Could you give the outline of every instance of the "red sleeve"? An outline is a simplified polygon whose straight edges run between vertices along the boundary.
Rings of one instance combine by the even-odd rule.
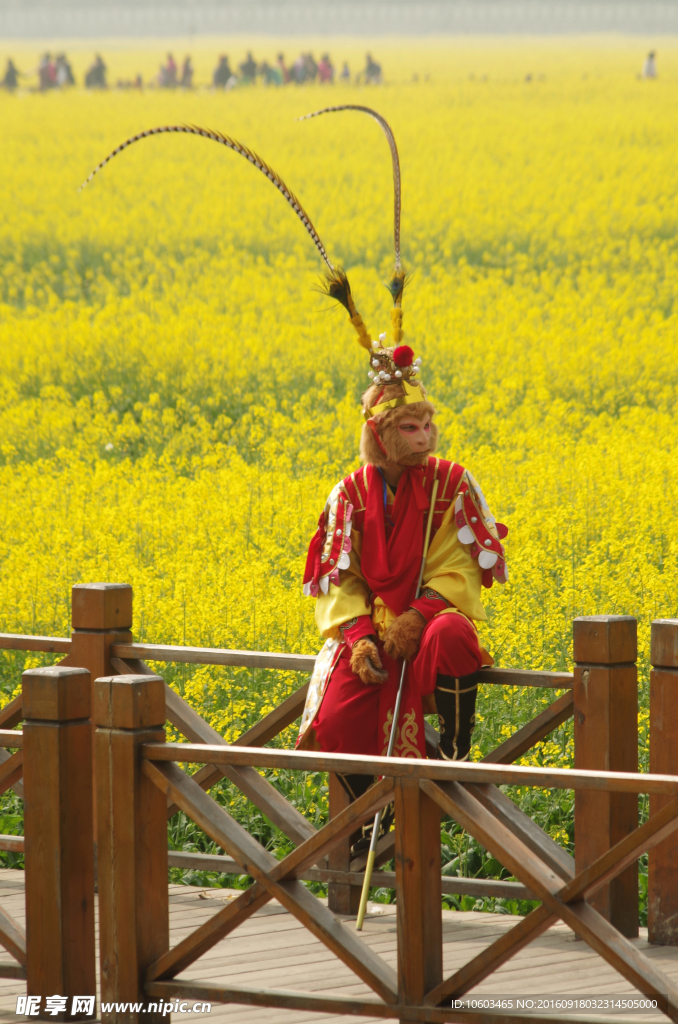
[[[345,642],[350,650],[357,641],[367,636],[371,636],[375,635],[375,630],[369,615],[362,615],[340,626],[340,631]]]
[[[449,606],[449,602],[435,591],[425,587],[420,597],[413,602],[410,607],[414,608],[423,616],[427,623],[437,614]]]

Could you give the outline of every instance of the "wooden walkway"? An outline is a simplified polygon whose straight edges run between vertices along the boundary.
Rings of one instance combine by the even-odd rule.
[[[365,985],[274,900],[178,977],[185,979],[223,982],[255,988],[295,989],[345,995],[369,994]],[[638,993],[563,924],[557,924],[476,988],[473,995],[531,996],[566,995],[626,996]],[[445,975],[459,967],[515,923],[518,918],[499,915],[443,911],[443,942]],[[233,895],[233,890],[170,886],[170,922],[172,946],[218,911]],[[338,1024],[370,1024],[377,1019],[215,1004],[208,1018],[234,1024],[297,1024],[323,1021]],[[371,905],[363,933],[365,941],[396,969],[396,922],[394,906]],[[0,869],[0,906],[24,924],[24,872]],[[678,980],[678,947],[649,947],[646,929],[641,929],[641,937],[633,943],[645,951],[674,982]],[[25,982],[0,979],[0,1019],[15,1019],[16,996],[25,993]],[[596,1016],[603,1023],[606,1019],[665,1022],[664,1014],[613,1014]],[[0,962],[11,962],[8,954],[0,952]],[[192,1016],[174,1015],[174,1019],[190,1020]]]

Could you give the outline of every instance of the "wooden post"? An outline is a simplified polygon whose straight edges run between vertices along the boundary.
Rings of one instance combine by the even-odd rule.
[[[97,678],[93,714],[96,724],[96,771],[98,822],[98,869],[101,1001],[128,1001],[149,1004],[143,989],[146,968],[169,949],[167,826],[167,799],[141,770],[140,746],[145,742],[164,741],[165,706],[164,683],[160,676],[127,676]],[[150,1024],[163,1018],[160,1012],[145,1010],[140,1013],[102,1013],[102,1019],[110,1021],[138,1021]]]
[[[110,655],[109,651],[111,644],[118,642],[131,642],[132,608],[133,589],[129,584],[92,583],[88,584],[77,584],[72,587],[72,646],[65,663],[87,669],[92,681],[92,705],[94,701],[94,680],[111,675]],[[96,802],[94,808],[93,829],[95,834],[97,827]],[[95,802],[96,800],[96,783],[92,783]],[[96,753],[94,740],[92,736],[94,757]],[[96,726],[92,721],[92,733]],[[96,768],[93,763],[93,776]]]
[[[24,753],[24,780],[27,964],[27,995],[41,996],[41,1018],[66,1020],[97,1015],[93,1004],[91,1013],[73,1012],[74,996],[96,997],[92,796],[91,690],[89,673],[85,669],[56,666],[27,670],[22,677]],[[45,1013],[45,998],[57,995],[68,998],[66,1008],[55,1016]]]
[[[72,589],[72,644],[68,659],[68,664],[88,669],[92,680],[111,675],[109,648],[114,643],[131,643],[132,609],[133,590],[129,584],[92,583],[74,585]]]
[[[398,984],[400,1002],[412,1005],[422,1005],[425,994],[442,982],[442,930],[440,808],[419,788],[418,780],[397,779],[395,794],[396,845],[395,849],[398,954]]]
[[[349,915],[357,914],[359,906],[361,891],[360,886],[330,882],[328,886],[328,908],[335,913]],[[349,796],[337,777],[335,773],[329,773],[329,818],[335,817],[350,804]],[[330,870],[348,871],[350,868],[351,852],[351,846],[356,837],[352,836],[339,842],[328,854],[328,866]]]
[[[574,719],[575,769],[638,772],[637,622],[632,616],[592,616],[574,619]],[[575,795],[575,858],[577,874],[638,826],[638,797],[634,794],[611,793],[578,790]],[[638,864],[633,864],[591,898],[592,905],[628,938],[638,936]]]
[[[652,623],[651,633],[650,722],[650,773],[678,774],[676,754],[678,750],[678,620],[657,620]],[[674,833],[649,852],[648,893],[648,936],[651,943],[678,946],[678,836]],[[650,799],[650,814],[655,814],[669,801],[669,797],[652,795]]]

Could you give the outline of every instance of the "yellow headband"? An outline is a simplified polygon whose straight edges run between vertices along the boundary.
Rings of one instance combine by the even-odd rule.
[[[426,398],[419,387],[410,385],[406,380],[400,382],[404,392],[404,395],[379,404],[369,409],[369,415],[374,416],[391,409],[410,404],[426,401]]]

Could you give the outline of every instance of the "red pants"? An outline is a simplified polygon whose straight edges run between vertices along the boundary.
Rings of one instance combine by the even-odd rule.
[[[385,655],[382,642],[378,641],[380,656],[389,676],[387,681],[380,685],[365,684],[350,669],[350,649],[345,648],[334,669],[314,724],[317,739],[323,751],[377,756],[386,754],[402,665]],[[469,675],[481,668],[482,660],[476,632],[472,624],[462,614],[444,613],[433,618],[427,625],[422,635],[419,651],[407,669],[397,738],[394,752],[396,756],[426,757],[421,697],[434,691],[438,674],[456,677]]]

